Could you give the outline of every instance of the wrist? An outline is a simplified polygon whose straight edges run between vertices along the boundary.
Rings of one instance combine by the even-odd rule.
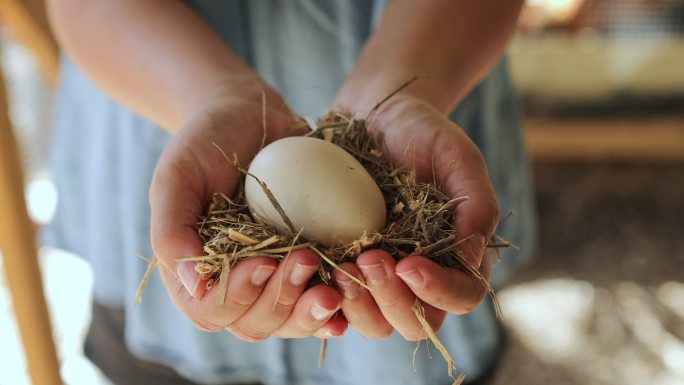
[[[190,122],[200,119],[204,116],[212,116],[215,112],[224,110],[229,106],[250,106],[259,109],[259,116],[261,116],[261,108],[264,97],[268,108],[279,107],[284,111],[288,110],[281,96],[263,80],[254,74],[253,76],[232,77],[228,79],[218,79],[212,82],[210,86],[204,87],[198,92],[189,92],[182,105],[181,118],[178,129],[185,126]]]
[[[247,82],[230,82],[197,95],[190,100],[183,112],[181,123],[176,135],[185,145],[200,149],[209,148],[214,156],[202,156],[203,159],[211,159],[216,162],[224,162],[223,155],[211,148],[213,143],[218,144],[230,158],[235,154],[241,164],[246,165],[263,145],[287,135],[299,134],[297,120],[280,95],[263,81],[258,79]],[[211,163],[205,167],[212,168]]]
[[[382,132],[384,136],[395,127],[399,127],[415,123],[417,129],[422,123],[416,123],[430,120],[435,117],[446,118],[438,109],[423,96],[410,93],[399,92],[393,95],[382,103],[373,110],[367,124],[367,128],[373,132]],[[429,116],[432,118],[425,119]]]
[[[422,104],[427,104],[443,115],[448,114],[453,107],[451,102],[446,100],[434,86],[433,82],[429,77],[414,75],[407,71],[401,71],[392,76],[385,75],[381,77],[362,77],[350,78],[344,85],[336,97],[332,105],[334,109],[363,119],[375,108],[374,116],[381,111],[387,110],[396,105],[408,102],[418,102]]]

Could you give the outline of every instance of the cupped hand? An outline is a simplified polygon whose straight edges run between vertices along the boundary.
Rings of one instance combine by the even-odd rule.
[[[460,251],[464,262],[488,279],[490,266],[488,258],[484,258],[486,242],[490,239],[498,222],[498,206],[482,155],[464,131],[428,103],[416,97],[398,94],[375,112],[369,122],[369,130],[383,135],[391,161],[397,166],[415,170],[421,180],[436,180],[450,197],[470,197],[454,209],[454,229],[461,238],[468,238],[461,246]],[[423,304],[427,321],[437,331],[448,313],[463,314],[475,310],[487,292],[484,284],[470,273],[457,269],[445,268],[422,256],[410,256],[397,262],[387,253],[381,250],[371,250],[361,254],[354,263],[345,263],[341,267],[356,276],[364,279],[371,291],[360,286],[340,272],[333,273],[337,286],[344,298],[342,309],[351,326],[367,337],[378,338],[388,336],[395,330],[408,340],[419,340],[428,337],[411,309],[417,297]]]
[[[322,285],[307,287],[308,282],[320,263],[319,257],[311,251],[295,251],[281,262],[265,257],[250,258],[237,264],[229,273],[224,304],[218,306],[214,295],[219,286],[215,284],[210,292],[206,294],[206,284],[195,271],[193,262],[177,262],[178,258],[204,255],[203,246],[197,233],[197,220],[204,213],[213,193],[220,192],[232,194],[238,186],[240,175],[236,167],[229,162],[214,144],[218,145],[230,158],[234,153],[240,163],[246,166],[260,148],[264,135],[262,100],[259,88],[254,87],[240,96],[221,97],[189,116],[182,128],[169,142],[157,165],[150,190],[152,247],[159,261],[162,279],[173,302],[198,328],[207,331],[228,330],[239,338],[250,341],[260,341],[271,335],[290,338],[314,335],[321,337],[341,335],[348,325],[343,316],[334,316],[341,305],[341,295],[333,288]],[[267,92],[266,143],[289,135],[302,134],[293,129],[297,122],[280,97],[273,92]]]

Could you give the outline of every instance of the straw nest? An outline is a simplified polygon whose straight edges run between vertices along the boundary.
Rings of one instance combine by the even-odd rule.
[[[204,244],[205,256],[189,257],[181,260],[196,262],[196,271],[207,280],[208,290],[216,283],[221,283],[221,274],[241,260],[256,256],[269,256],[281,260],[292,250],[308,248],[317,253],[325,262],[318,271],[317,279],[330,283],[332,269],[339,269],[338,264],[349,261],[354,261],[359,254],[368,249],[377,248],[385,250],[397,260],[412,255],[426,256],[444,267],[463,269],[480,279],[483,285],[491,291],[486,279],[475,269],[462,262],[462,256],[458,246],[469,238],[456,233],[453,227],[453,207],[470,198],[466,196],[450,198],[440,191],[439,185],[417,180],[415,172],[392,167],[380,140],[366,132],[365,120],[351,119],[339,114],[331,113],[318,122],[318,126],[307,135],[329,141],[341,147],[354,156],[368,171],[380,188],[384,196],[388,215],[386,226],[378,233],[366,234],[349,244],[328,248],[312,240],[302,238],[297,230],[291,224],[288,232],[252,217],[245,200],[243,182],[233,198],[221,193],[215,195],[206,215],[198,221],[198,233]],[[284,218],[285,223],[291,223],[266,184],[259,181],[277,210]],[[497,244],[492,240],[489,247],[506,247],[504,243]],[[241,168],[245,178],[256,178]],[[365,286],[364,282],[352,277],[360,284]]]

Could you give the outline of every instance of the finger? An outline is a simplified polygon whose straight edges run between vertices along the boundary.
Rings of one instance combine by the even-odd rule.
[[[260,296],[252,306],[243,316],[226,328],[239,338],[249,341],[259,341],[268,337],[286,321],[300,296],[309,281],[317,269],[320,263],[319,257],[312,250],[298,250],[292,252],[286,259],[281,262],[278,268],[267,284]]]
[[[198,313],[203,315],[206,320],[223,326],[228,325],[240,317],[254,304],[264,289],[266,284],[279,265],[275,259],[267,257],[253,257],[239,263],[231,269],[227,278],[226,291],[222,305],[217,305],[216,297],[220,295],[220,286],[217,282],[208,294],[198,301],[200,305],[196,309]]]
[[[471,267],[477,269],[480,265],[484,255],[486,243],[492,236],[498,224],[499,216],[499,210],[495,192],[490,182],[485,161],[479,150],[466,134],[459,128],[453,124],[454,130],[443,130],[440,137],[435,141],[434,164],[436,174],[443,183],[447,194],[451,197],[470,197],[455,207],[454,214],[454,229],[462,238],[469,237],[466,241],[462,243],[459,250],[465,262]]]
[[[319,284],[308,289],[300,296],[292,312],[285,322],[273,335],[284,338],[300,338],[307,337],[312,335],[327,323],[339,309],[341,307],[342,297],[336,290],[323,284]]]
[[[256,300],[270,277],[277,268],[277,262],[273,258],[263,257],[254,257],[242,261],[232,268],[227,277],[226,291],[223,304],[217,304],[217,298],[220,285],[215,283],[211,290],[201,298],[194,298],[184,289],[183,285],[175,275],[169,273],[167,268],[161,268],[168,273],[165,280],[173,302],[183,313],[189,316],[194,323],[205,326],[210,325],[212,329],[219,330],[243,315]]]
[[[386,320],[407,340],[416,341],[426,337],[422,326],[413,312],[412,308],[416,301],[416,297],[406,284],[395,273],[395,261],[387,252],[380,250],[371,250],[361,254],[357,259],[357,263],[363,274],[366,282],[371,290],[371,294]],[[439,312],[429,311],[426,307],[426,318],[430,324],[437,323],[442,316]]]
[[[489,259],[485,257],[479,271],[485,282],[467,271],[446,268],[424,257],[418,256],[410,256],[399,261],[395,268],[395,272],[422,301],[444,311],[457,314],[463,314],[473,311],[482,301],[486,293],[486,287],[485,283],[489,276]]]
[[[370,292],[361,286],[349,277],[337,269],[333,271],[333,278],[337,288],[343,296],[342,307],[343,312],[352,327],[362,335],[369,338],[385,338],[391,335],[394,329],[385,318],[379,308]],[[352,263],[343,263],[339,267],[363,281],[363,274],[356,264]]]
[[[342,336],[346,331],[349,325],[349,324],[345,316],[342,312],[338,311],[320,328],[314,333],[314,336],[321,339],[326,339],[338,337]]]

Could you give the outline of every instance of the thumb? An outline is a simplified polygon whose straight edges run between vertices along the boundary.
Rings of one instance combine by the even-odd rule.
[[[197,220],[202,211],[205,199],[200,187],[178,172],[176,168],[167,166],[163,158],[158,165],[153,178],[150,190],[151,221],[150,230],[152,248],[160,263],[162,268],[166,269],[179,279],[190,295],[197,297],[203,294],[198,292],[200,281],[200,276],[194,269],[194,263],[188,262],[177,262],[177,258],[204,255],[202,244],[196,230]],[[198,185],[203,186],[204,182]]]

